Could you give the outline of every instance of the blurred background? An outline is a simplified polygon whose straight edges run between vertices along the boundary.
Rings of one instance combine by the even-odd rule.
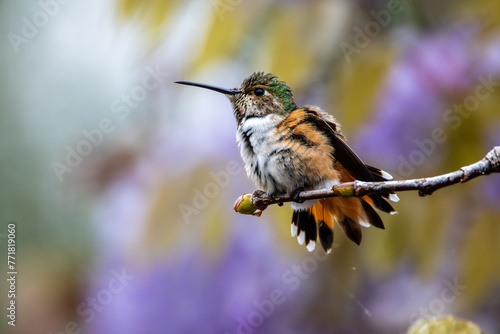
[[[500,139],[500,2],[491,0],[469,1],[343,1],[141,0],[37,1],[0,1],[0,26],[3,37],[0,52],[0,180],[0,247],[6,252],[7,224],[17,223],[17,320],[15,329],[2,320],[0,330],[20,333],[403,333],[415,319],[450,314],[476,322],[485,333],[500,333],[500,175],[491,175],[438,191],[432,196],[420,198],[416,192],[401,193],[396,216],[383,215],[386,230],[365,229],[363,243],[358,247],[337,232],[334,251],[327,257],[320,251],[309,253],[290,236],[291,208],[273,206],[259,218],[235,214],[232,206],[237,196],[255,189],[245,174],[235,139],[235,123],[228,100],[218,93],[172,84],[177,80],[190,80],[232,88],[256,70],[276,73],[293,88],[298,105],[315,104],[337,117],[350,144],[366,163],[381,167],[399,178],[416,178],[448,172],[481,159]],[[7,306],[7,282],[1,279],[2,310]]]

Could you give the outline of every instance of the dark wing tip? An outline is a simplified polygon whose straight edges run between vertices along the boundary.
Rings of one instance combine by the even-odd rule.
[[[368,195],[373,201],[376,208],[384,212],[389,213],[395,212],[394,208],[379,194],[370,194],[372,195]]]

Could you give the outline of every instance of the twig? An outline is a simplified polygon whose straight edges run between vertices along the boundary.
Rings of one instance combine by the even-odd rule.
[[[464,183],[476,177],[500,172],[500,146],[495,146],[482,160],[467,166],[463,167],[456,171],[438,176],[416,179],[394,181],[376,182],[370,182],[358,181],[343,183],[335,186],[331,189],[325,189],[305,191],[301,192],[298,197],[299,200],[307,200],[341,196],[344,197],[358,197],[371,194],[403,191],[418,190],[420,196],[430,195],[438,189],[458,183]],[[251,194],[245,194],[239,197],[234,206],[235,211],[243,214],[260,215],[269,205],[276,204],[280,204],[292,201],[289,196],[285,196],[272,198],[262,191],[258,190]]]

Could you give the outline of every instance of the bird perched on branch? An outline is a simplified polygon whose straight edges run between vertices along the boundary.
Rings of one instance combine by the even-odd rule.
[[[383,229],[384,225],[374,208],[389,213],[396,213],[386,199],[397,201],[398,197],[394,193],[377,194],[351,198],[336,197],[303,201],[299,200],[299,192],[306,190],[330,188],[337,184],[356,180],[369,181],[384,181],[392,179],[391,175],[377,168],[364,164],[346,143],[339,125],[333,117],[315,106],[306,106],[299,108],[294,101],[290,87],[273,74],[258,72],[245,79],[240,88],[230,89],[192,82],[178,81],[176,83],[209,89],[227,95],[232,105],[237,124],[237,138],[247,173],[257,187],[265,191],[272,197],[288,195],[292,198],[293,213],[291,226],[292,236],[297,236],[299,244],[305,243],[308,250],[313,252],[318,238],[325,251],[331,253],[334,235],[334,223],[338,224],[349,238],[359,245],[362,238],[361,226],[367,227],[371,225]]]

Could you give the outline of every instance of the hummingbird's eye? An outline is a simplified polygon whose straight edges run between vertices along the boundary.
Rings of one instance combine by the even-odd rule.
[[[254,91],[255,96],[261,96],[265,95],[266,91],[264,89],[260,88],[256,88]]]

